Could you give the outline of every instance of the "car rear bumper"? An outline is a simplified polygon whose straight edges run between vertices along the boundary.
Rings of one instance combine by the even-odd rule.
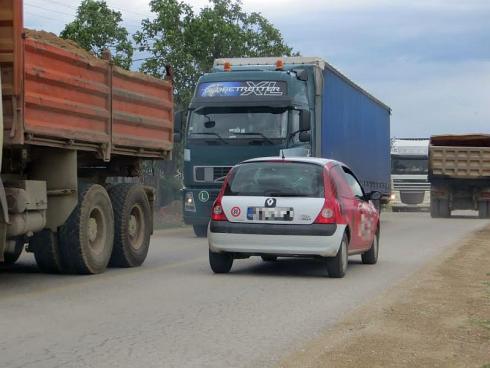
[[[251,255],[269,254],[287,256],[316,256],[331,257],[337,254],[345,229],[346,225],[326,224],[298,225],[256,224],[244,223],[216,222],[212,221],[209,226],[208,239],[210,249],[215,252],[224,252],[241,253]]]

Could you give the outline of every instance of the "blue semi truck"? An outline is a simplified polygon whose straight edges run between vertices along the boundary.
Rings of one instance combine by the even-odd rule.
[[[193,226],[196,236],[206,236],[207,228],[212,204],[228,171],[236,164],[246,159],[264,156],[276,156],[283,153],[287,156],[312,156],[336,159],[349,165],[357,174],[366,191],[381,191],[386,199],[390,197],[390,108],[350,80],[322,59],[310,57],[286,57],[278,58],[216,59],[212,72],[200,78],[189,108],[184,154],[184,221]]]

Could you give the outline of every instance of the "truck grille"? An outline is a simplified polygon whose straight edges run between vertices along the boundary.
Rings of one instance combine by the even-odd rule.
[[[194,166],[194,181],[204,183],[219,183],[224,181],[224,179],[232,167],[230,166]]]
[[[393,189],[399,191],[413,191],[418,192],[430,190],[430,184],[427,180],[415,179],[393,179]]]

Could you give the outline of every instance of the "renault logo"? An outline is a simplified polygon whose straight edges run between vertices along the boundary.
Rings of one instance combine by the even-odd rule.
[[[266,199],[265,203],[265,207],[270,208],[275,207],[276,205],[276,199],[272,198],[267,198],[269,199]]]

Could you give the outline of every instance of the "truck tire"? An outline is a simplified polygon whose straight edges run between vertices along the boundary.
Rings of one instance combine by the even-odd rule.
[[[4,264],[9,265],[15,264],[20,257],[24,248],[25,242],[26,244],[25,238],[24,236],[20,236],[15,239],[15,249],[11,252],[5,252],[4,255]]]
[[[207,237],[207,233],[208,227],[207,225],[193,225],[193,230],[196,236],[197,237],[202,238]]]
[[[329,257],[325,258],[326,267],[329,277],[334,278],[343,278],[346,272],[348,264],[348,239],[347,234],[344,234],[338,251],[336,257]]]
[[[79,274],[95,274],[104,272],[109,262],[113,248],[114,236],[114,214],[109,196],[105,188],[97,184],[83,186],[79,191],[79,197],[78,204],[69,217],[65,224],[59,230],[60,252],[64,263],[66,263],[66,271],[70,273]]]
[[[233,263],[233,258],[230,254],[224,253],[216,253],[209,250],[209,263],[211,268],[214,273],[227,273],[231,270]]]
[[[140,266],[145,260],[147,256],[149,247],[152,228],[152,220],[151,207],[146,194],[143,188],[140,184],[119,184],[109,188],[109,194],[114,211],[115,232],[114,237],[114,246],[109,264],[112,267],[133,267]]]
[[[377,232],[373,241],[373,243],[371,247],[368,251],[361,254],[362,263],[365,264],[369,264],[373,265],[377,263],[379,251],[379,232]]]
[[[57,235],[48,229],[46,229],[34,234],[29,241],[29,248],[34,254],[35,259],[39,269],[45,273],[62,273],[63,271],[62,262]]]
[[[490,218],[490,201],[482,201],[480,202],[479,203],[479,218],[481,218],[485,219]]]
[[[430,206],[430,213],[432,218],[449,218],[451,214],[450,212],[451,212],[449,208],[449,201],[446,199],[432,199],[431,197]]]

